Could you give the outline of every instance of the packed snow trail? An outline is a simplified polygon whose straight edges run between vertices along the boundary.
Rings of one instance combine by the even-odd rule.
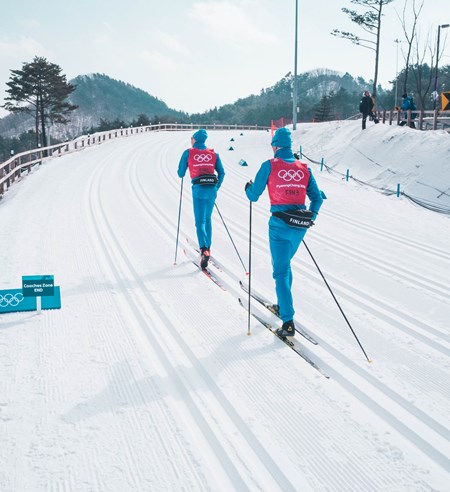
[[[450,377],[448,321],[450,314],[445,295],[450,258],[447,253],[448,219],[312,170],[329,198],[307,240],[374,363],[368,366],[304,250],[293,261],[297,315],[320,344],[305,346],[310,356],[331,373],[328,381],[255,321],[251,337],[246,336],[247,316],[237,302],[245,275],[221,221],[215,212],[212,253],[224,268],[216,273],[227,286],[225,292],[212,283],[179,251],[177,266],[173,266],[180,188],[176,170],[181,153],[189,144],[190,132],[163,132],[135,136],[48,161],[8,191],[0,206],[0,252],[3,288],[18,286],[22,274],[53,273],[62,293],[62,310],[0,316],[0,426],[2,438],[0,490],[275,490],[445,490],[448,482]],[[244,261],[248,248],[248,204],[242,188],[271,152],[266,132],[210,132],[208,144],[220,153],[227,174],[217,202]],[[263,197],[254,207],[252,284],[268,298],[274,298],[267,238],[268,203]],[[180,237],[195,242],[190,186],[184,186]],[[354,203],[365,203],[354,219]],[[237,165],[241,156],[249,163],[248,169]],[[230,137],[235,137],[234,152],[228,152]],[[425,239],[420,232],[421,224],[428,234]]]

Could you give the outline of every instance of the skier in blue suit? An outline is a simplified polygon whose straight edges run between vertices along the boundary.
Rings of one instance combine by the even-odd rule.
[[[303,163],[296,159],[291,149],[292,145],[291,132],[286,128],[280,128],[275,133],[271,142],[275,158],[263,162],[253,182],[247,182],[244,188],[249,201],[256,202],[267,186],[271,204],[270,210],[272,215],[269,220],[269,240],[279,313],[283,323],[282,327],[277,330],[278,335],[285,337],[295,336],[295,325],[293,319],[295,314],[291,289],[292,285],[291,261],[301,243],[309,227],[315,219],[325,196],[319,189],[310,169]],[[305,200],[307,196],[309,200],[309,211],[306,210]]]
[[[193,205],[196,230],[201,256],[200,266],[204,269],[207,267],[210,255],[210,250],[212,239],[212,223],[211,218],[217,195],[217,192],[223,181],[225,174],[222,162],[218,154],[212,149],[207,148],[205,143],[208,136],[206,130],[200,129],[193,134],[191,138],[191,143],[192,147],[184,151],[181,157],[178,168],[178,176],[182,179],[185,175],[188,168],[192,184]]]

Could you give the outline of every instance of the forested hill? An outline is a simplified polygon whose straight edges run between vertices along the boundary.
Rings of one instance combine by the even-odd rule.
[[[76,85],[76,89],[70,98],[70,102],[78,106],[71,118],[73,126],[77,126],[80,131],[84,128],[98,125],[101,120],[111,121],[118,120],[129,122],[143,114],[150,119],[157,117],[167,117],[179,119],[185,116],[183,113],[170,108],[161,100],[127,83],[113,79],[103,74],[80,75],[70,82]]]
[[[371,84],[360,77],[356,78],[347,73],[343,74],[327,69],[317,69],[297,76],[297,87],[299,112],[298,117],[300,121],[344,119],[357,113],[359,102],[363,90],[371,89]],[[292,108],[293,75],[289,73],[273,86],[260,91],[259,95],[254,95],[238,100],[234,103],[215,108],[205,113],[191,115],[192,122],[217,123],[233,122],[239,124],[250,124],[269,125],[271,119],[283,118],[292,118]],[[379,86],[379,94],[381,98],[386,97],[386,92]]]
[[[74,137],[93,127],[100,125],[102,121],[117,122],[128,124],[142,115],[149,119],[174,120],[186,118],[185,114],[170,108],[161,100],[127,83],[113,79],[103,74],[79,75],[69,82],[77,87],[68,100],[79,107],[70,116],[70,121],[64,130],[65,136]],[[0,120],[0,135],[7,137],[15,137],[34,128],[34,120],[30,115],[18,114],[10,114]],[[57,133],[60,129],[53,129]]]

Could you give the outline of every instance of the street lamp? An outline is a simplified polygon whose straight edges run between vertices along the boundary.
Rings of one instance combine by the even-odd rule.
[[[440,39],[440,31],[441,27],[442,29],[450,27],[450,24],[445,24],[443,25],[439,25],[438,27],[437,46],[436,61],[435,76],[433,104],[433,108],[435,111],[436,107],[436,102],[438,98],[437,88],[438,74],[439,49]]]
[[[396,70],[395,89],[395,102],[394,106],[397,106],[398,104],[398,47],[402,40],[396,39],[393,41],[397,44],[396,57]]]
[[[298,0],[296,0],[295,19],[295,32],[294,67],[293,90],[293,130],[296,130],[297,118],[297,48],[298,26]]]

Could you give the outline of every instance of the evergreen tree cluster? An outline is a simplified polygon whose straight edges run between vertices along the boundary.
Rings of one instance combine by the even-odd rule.
[[[23,132],[19,137],[5,138],[0,135],[0,162],[3,162],[7,160],[14,154],[14,155],[24,151],[31,150],[36,148],[36,134],[33,129],[27,132]]]

